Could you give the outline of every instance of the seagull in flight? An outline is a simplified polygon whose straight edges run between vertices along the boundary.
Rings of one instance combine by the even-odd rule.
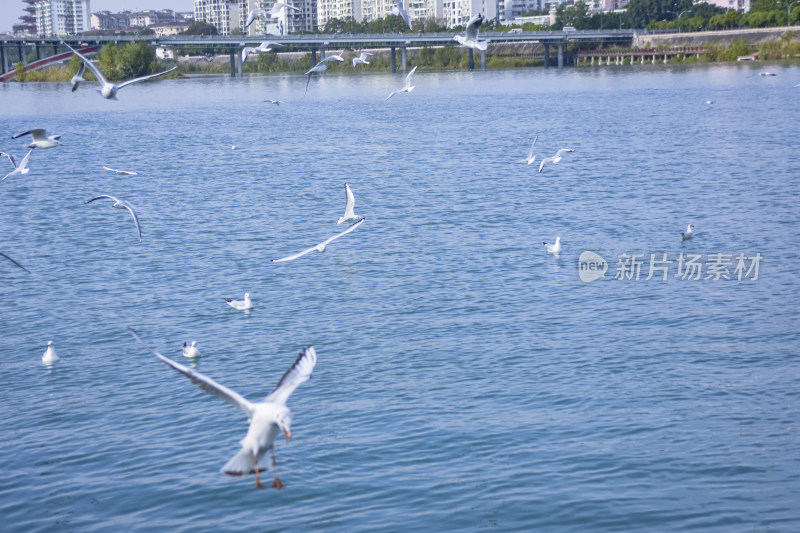
[[[47,136],[45,129],[32,129],[15,135],[10,138],[15,139],[23,136],[30,135],[32,136],[32,142],[27,146],[31,149],[36,148],[46,149],[55,147],[62,144],[60,140],[61,135]]]
[[[694,234],[694,227],[692,224],[688,224],[687,229],[685,233],[683,231],[681,234],[682,240],[689,240],[693,238]]]
[[[135,339],[164,363],[185,376],[202,390],[231,404],[244,412],[250,422],[247,434],[240,442],[241,448],[222,468],[222,472],[231,476],[255,474],[257,488],[264,488],[258,474],[266,470],[258,464],[267,452],[271,452],[274,477],[272,488],[281,489],[285,486],[277,476],[274,443],[279,431],[283,432],[288,443],[291,438],[291,430],[292,414],[286,403],[290,396],[299,385],[309,380],[317,361],[317,355],[313,346],[304,347],[294,363],[284,374],[273,391],[261,402],[250,402],[242,396],[208,377],[162,355],[144,343],[133,328],[129,328]]]
[[[542,159],[538,172],[541,173],[546,163],[550,162],[556,165],[563,158],[563,154],[569,152],[574,152],[574,149],[559,149],[554,156],[545,158]]]
[[[86,203],[90,203],[96,200],[106,198],[110,199],[114,201],[112,207],[122,209],[127,209],[130,213],[136,225],[140,242],[142,241],[140,224],[135,209],[132,204],[124,200],[118,199],[110,195],[100,195],[87,201]]]
[[[242,61],[245,61],[247,57],[250,53],[266,53],[272,50],[272,46],[283,46],[279,43],[273,43],[269,41],[264,41],[257,47],[244,47],[242,51]]]
[[[15,260],[13,259],[9,256],[2,252],[0,252],[0,256],[4,257],[5,258],[12,263],[23,270],[29,273],[31,272]]]
[[[328,69],[327,62],[332,61],[343,62],[344,60],[341,56],[337,55],[332,55],[324,58],[308,71],[304,74],[308,75],[307,83],[304,95],[304,97],[307,92],[308,86],[311,78],[313,74],[318,73],[324,72]]]
[[[288,4],[281,2],[275,2],[269,10],[267,9],[257,8],[250,11],[246,20],[245,28],[249,27],[254,22],[257,17],[264,16],[268,16],[274,19],[280,18],[280,13],[283,8],[293,9],[296,11],[301,11],[300,9]]]
[[[326,250],[326,246],[336,239],[345,235],[355,229],[365,221],[365,217],[362,218],[350,226],[344,231],[331,237],[319,244],[295,254],[279,259],[272,259],[271,262],[277,263],[290,261],[305,255],[313,251],[323,252]]]
[[[191,358],[197,358],[200,354],[199,350],[197,347],[197,341],[192,341],[191,345],[187,345],[187,342],[184,342],[183,346],[183,350],[182,352],[184,357]]]
[[[102,74],[97,67],[93,64],[84,56],[71,47],[66,42],[61,42],[66,46],[75,54],[79,57],[86,66],[95,76],[102,88],[98,90],[103,97],[107,99],[117,99],[116,95],[119,90],[128,85],[161,76],[175,70],[177,65],[165,71],[136,78],[117,84],[109,82]]]
[[[561,252],[561,247],[560,236],[558,236],[554,244],[550,244],[544,241],[543,244],[547,253],[558,254]]]
[[[405,79],[405,83],[404,87],[398,90],[394,91],[390,93],[386,100],[390,99],[396,94],[403,92],[409,93],[416,87],[411,84],[411,79],[417,68],[416,65],[408,74]]]
[[[119,169],[115,169],[105,166],[103,166],[104,169],[109,171],[114,172],[118,175],[138,175],[138,173],[137,172],[121,170]]]
[[[525,162],[529,165],[533,163],[535,161],[534,148],[536,143],[538,139],[538,135],[537,135],[534,140],[531,146],[530,151],[526,159],[520,160],[520,162]]]
[[[453,36],[453,40],[456,40],[460,45],[475,49],[482,51],[486,50],[488,45],[488,41],[478,41],[478,31],[484,19],[483,15],[479,13],[468,22],[465,34],[464,36],[458,35]]]
[[[358,64],[362,64],[369,65],[368,58],[374,55],[374,54],[366,52],[361,52],[359,57],[352,59],[352,64],[355,69]]]
[[[224,299],[228,304],[235,309],[240,310],[250,310],[253,306],[249,292],[244,294],[244,300]]]
[[[32,147],[22,160],[18,167],[12,155],[0,151],[0,156],[6,156],[10,161],[14,167],[14,170],[1,179],[0,182],[14,175],[19,174],[26,174],[29,172],[29,168],[27,168],[28,159],[34,149]]]
[[[403,4],[403,0],[396,0],[396,5],[392,5],[392,14],[396,16],[400,16],[406,23],[410,31],[412,28],[409,15],[404,8]]]
[[[83,77],[85,70],[85,65],[83,61],[81,61],[78,70],[74,76],[70,79],[71,85],[71,91],[74,92],[76,91],[80,82],[84,82],[86,81]]]
[[[346,202],[344,215],[337,220],[337,224],[344,222],[353,222],[358,220],[362,217],[354,214],[354,196],[348,184],[345,182]]]

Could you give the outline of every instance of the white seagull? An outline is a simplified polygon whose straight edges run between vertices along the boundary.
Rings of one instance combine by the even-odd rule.
[[[49,365],[53,364],[60,359],[55,350],[53,341],[52,340],[47,343],[47,348],[42,357],[42,362]]]
[[[542,172],[543,169],[546,163],[550,162],[556,164],[562,159],[564,153],[571,152],[575,151],[572,149],[559,149],[554,156],[545,158],[542,159],[538,172]]]
[[[183,350],[182,352],[184,357],[191,358],[197,358],[200,354],[199,350],[197,347],[197,341],[192,341],[191,345],[187,345],[187,342],[184,342],[183,346]]]
[[[176,69],[177,65],[165,71],[136,78],[117,84],[109,82],[102,74],[97,67],[93,64],[84,56],[62,41],[62,43],[66,46],[83,61],[87,68],[89,68],[101,85],[101,89],[97,89],[103,97],[107,99],[116,99],[117,92],[122,88],[128,85],[157,77],[168,73]]]
[[[279,105],[285,102],[283,102],[279,100],[275,100],[269,99],[270,100],[265,100],[266,103],[274,104],[275,105]]]
[[[354,196],[348,184],[345,182],[346,202],[344,215],[337,220],[337,224],[344,222],[352,222],[356,221],[362,217],[354,214]]]
[[[104,169],[109,171],[114,172],[118,175],[138,175],[138,173],[137,172],[121,170],[119,169],[115,169],[105,166],[103,166]]]
[[[250,310],[253,306],[249,292],[244,294],[244,300],[240,300],[226,299],[225,300],[230,306],[238,310]]]
[[[60,140],[61,135],[47,136],[45,129],[32,129],[12,136],[12,140],[27,135],[32,135],[32,141],[28,146],[30,149],[39,148],[43,149],[56,147],[62,144]]]
[[[307,83],[304,95],[304,97],[307,92],[308,86],[311,78],[313,74],[318,73],[324,72],[328,69],[327,62],[332,61],[342,62],[345,60],[340,56],[336,55],[332,55],[323,59],[308,71],[304,74],[308,75]]]
[[[416,65],[408,74],[405,79],[405,83],[404,87],[396,91],[390,93],[386,100],[390,99],[396,94],[403,92],[409,93],[416,87],[411,84],[411,79],[417,68]]]
[[[557,254],[561,252],[560,235],[556,239],[555,244],[550,244],[544,241],[543,244],[547,253]]]
[[[250,11],[246,20],[245,28],[249,27],[254,22],[257,17],[264,16],[268,16],[273,19],[280,18],[280,11],[284,8],[294,9],[296,11],[301,11],[300,9],[288,4],[281,2],[275,2],[269,10],[260,8],[257,8]]]
[[[217,383],[213,380],[160,354],[145,344],[133,329],[129,328],[134,337],[152,353],[162,361],[186,377],[204,391],[225,400],[245,413],[250,422],[247,434],[240,442],[241,448],[223,467],[221,471],[228,475],[235,476],[255,474],[257,488],[265,488],[258,477],[265,469],[257,464],[267,452],[271,452],[273,471],[275,475],[272,487],[279,489],[285,487],[277,476],[274,442],[280,430],[284,433],[287,443],[291,438],[291,430],[292,414],[286,403],[293,391],[301,384],[310,379],[318,357],[312,345],[303,349],[293,364],[282,377],[273,391],[262,402],[251,402],[232,390]]]
[[[71,91],[74,92],[76,91],[80,82],[84,82],[86,81],[83,77],[85,70],[85,63],[81,60],[78,70],[74,76],[70,79],[71,85]]]
[[[688,224],[687,229],[685,233],[683,231],[681,234],[682,240],[689,240],[693,238],[694,234],[694,227],[692,224]]]
[[[468,22],[465,34],[464,36],[458,35],[453,36],[453,40],[456,40],[460,45],[483,51],[487,49],[488,43],[487,41],[478,41],[478,31],[484,19],[483,15],[479,13]]]
[[[244,47],[242,51],[242,61],[245,61],[247,57],[250,53],[266,53],[272,50],[272,46],[283,46],[279,43],[273,43],[269,41],[264,41],[257,47]]]
[[[529,165],[533,163],[535,161],[534,148],[536,143],[538,139],[538,135],[537,135],[534,140],[531,146],[530,151],[526,159],[520,160],[520,162],[525,162]]]
[[[355,229],[365,221],[365,217],[362,218],[342,232],[329,238],[323,242],[319,244],[295,254],[279,259],[272,259],[271,262],[277,263],[290,261],[305,255],[313,251],[323,252],[326,250],[326,246],[334,240],[347,234]]]
[[[15,169],[0,180],[3,181],[9,177],[18,174],[26,174],[30,171],[27,167],[28,160],[33,150],[32,147],[22,160],[18,167],[12,155],[2,152],[0,152],[0,156],[6,156],[11,162]]]
[[[122,209],[127,209],[130,213],[136,225],[140,243],[142,241],[140,224],[135,209],[132,204],[124,200],[118,199],[110,195],[100,195],[87,201],[86,203],[90,203],[94,201],[99,199],[106,198],[110,199],[114,201],[112,207]]]
[[[0,252],[0,256],[1,256],[5,258],[20,268],[24,270],[29,273],[30,273],[30,271],[15,260],[13,259],[9,256],[2,252]]]
[[[374,54],[366,52],[361,52],[359,57],[352,59],[352,64],[355,69],[358,64],[362,64],[369,65],[368,58],[374,55]]]
[[[392,13],[393,15],[402,17],[410,29],[412,29],[409,15],[404,8],[403,4],[403,0],[396,0],[397,4],[392,6]]]

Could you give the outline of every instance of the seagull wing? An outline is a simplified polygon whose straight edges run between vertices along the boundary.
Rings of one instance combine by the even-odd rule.
[[[98,196],[93,198],[87,201],[86,203],[90,203],[96,200],[104,198],[108,198],[113,200],[114,202],[118,202],[120,201],[116,198],[110,195],[100,195]]]
[[[345,235],[355,229],[365,221],[365,217],[363,217],[350,226],[344,231],[329,238],[321,244],[324,246],[326,246],[331,242],[336,239]]]
[[[550,159],[551,158],[545,158],[541,160],[540,166],[538,172],[542,172],[543,168],[545,165]]]
[[[397,94],[398,91],[394,91],[390,93],[386,100],[390,99],[391,98],[396,94]]]
[[[18,168],[21,170],[26,168],[28,160],[33,150],[32,148],[25,156],[22,160]]]
[[[406,77],[405,80],[405,88],[409,88],[411,85],[411,79],[417,68],[417,66],[415,66],[409,73]]]
[[[31,272],[19,263],[7,255],[1,252],[0,251],[0,256],[4,257],[15,265],[29,273]]]
[[[139,82],[143,81],[163,75],[175,70],[177,66],[172,67],[172,68],[165,71],[136,78],[129,80],[118,85],[117,88],[120,89],[128,85]]]
[[[103,169],[105,169],[109,171],[115,172],[119,172],[119,170],[115,169],[105,166],[103,166]]]
[[[249,47],[244,47],[242,50],[241,57],[242,61],[245,61],[248,55],[251,51],[255,50],[255,48]]]
[[[270,12],[264,9],[257,8],[250,11],[246,20],[245,28],[247,28],[256,18],[260,16],[266,15]]]
[[[352,217],[354,214],[354,196],[348,184],[345,182],[346,198],[346,203],[345,207],[344,218]]]
[[[473,17],[468,23],[466,30],[466,38],[472,40],[477,41],[478,31],[482,23],[483,19],[479,14]]]
[[[136,225],[140,242],[142,241],[140,224],[135,210],[131,204],[124,200],[119,203],[122,205],[130,212]]]
[[[265,402],[271,402],[285,405],[289,397],[298,386],[311,378],[313,370],[317,361],[317,356],[313,346],[308,346],[302,350],[293,365],[281,378],[273,392],[266,397]]]
[[[531,147],[528,157],[530,160],[533,155],[535,145],[538,139],[538,135],[537,135],[534,140]]]
[[[571,149],[559,149],[555,155],[556,158],[560,158],[562,157],[564,153],[572,152],[575,150]]]
[[[4,156],[7,157],[12,164],[15,169],[16,169],[17,166],[15,160],[12,155],[8,153],[0,152],[0,157]]]
[[[283,262],[287,262],[295,259],[305,255],[317,249],[317,245],[313,246],[300,252],[283,258],[277,259],[273,259],[270,261],[276,263]]]
[[[137,341],[166,364],[187,377],[191,381],[201,389],[228,402],[241,410],[251,419],[254,411],[253,404],[237,393],[217,383],[210,378],[172,360],[162,355],[146,344],[138,335],[134,329],[129,327],[129,330]]]
[[[44,129],[32,129],[12,136],[11,138],[14,139],[24,136],[29,135],[33,136],[33,140],[45,140],[47,137]]]
[[[93,73],[96,78],[98,82],[105,86],[108,82],[96,66],[84,56],[63,41],[61,41],[64,45],[68,47],[71,51],[81,59],[86,66]]]

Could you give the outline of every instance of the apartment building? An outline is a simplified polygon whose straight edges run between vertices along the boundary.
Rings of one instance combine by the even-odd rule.
[[[36,21],[37,35],[42,36],[72,35],[89,30],[91,21],[90,0],[40,0],[35,3],[36,13]]]

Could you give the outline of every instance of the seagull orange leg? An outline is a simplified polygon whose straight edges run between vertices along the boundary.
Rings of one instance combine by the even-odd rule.
[[[275,477],[272,486],[273,487],[279,490],[283,488],[285,486],[279,479],[277,474],[276,463],[276,459],[274,453],[272,455],[272,464]]]
[[[265,488],[263,484],[260,482],[259,475],[259,470],[257,464],[257,456],[255,455],[253,456],[255,472],[256,480],[256,487],[261,489]]]

